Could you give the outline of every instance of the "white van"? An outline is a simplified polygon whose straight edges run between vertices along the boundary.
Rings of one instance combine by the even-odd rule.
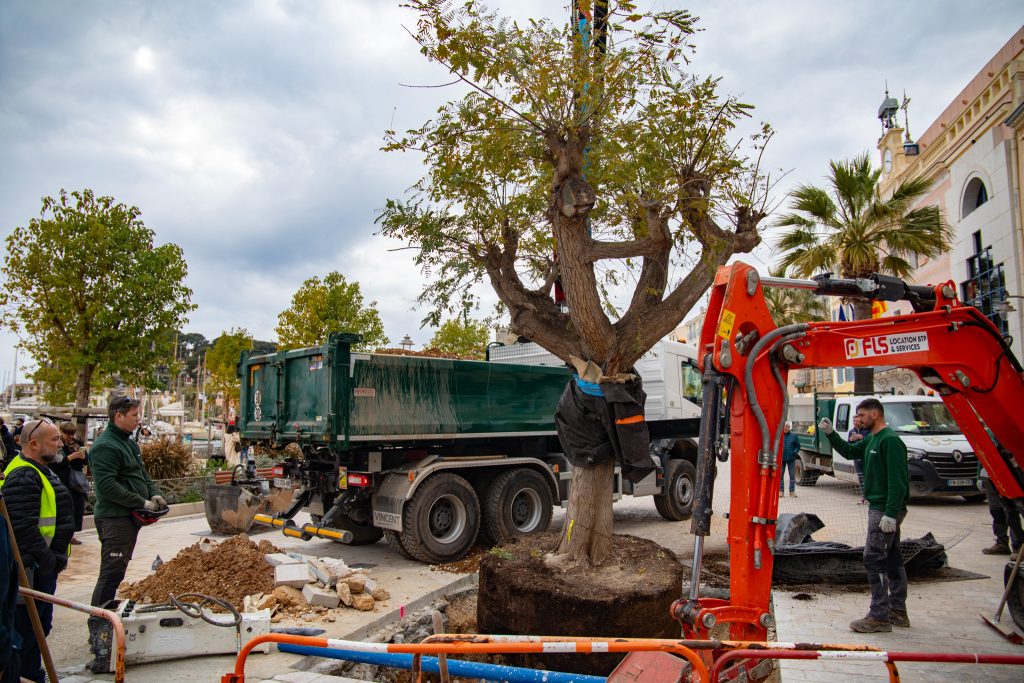
[[[901,438],[907,447],[911,495],[960,495],[972,501],[983,497],[978,494],[977,483],[980,466],[971,446],[940,398],[936,396],[879,395],[875,397],[883,404],[886,422]],[[823,417],[829,417],[842,438],[848,439],[857,405],[867,397],[862,395],[816,394],[791,397],[789,416],[800,439],[802,448],[797,464],[797,479],[803,485],[813,485],[819,476],[826,474],[854,483],[858,481],[854,463],[833,450],[824,436],[813,433],[812,427]]]

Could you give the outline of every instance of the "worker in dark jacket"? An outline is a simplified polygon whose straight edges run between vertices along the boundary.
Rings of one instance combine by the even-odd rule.
[[[74,532],[73,505],[70,494],[48,465],[54,461],[61,446],[60,434],[56,426],[46,420],[34,420],[25,424],[21,437],[22,453],[13,459],[6,469],[2,489],[23,563],[31,585],[37,591],[54,594],[57,586],[57,575],[67,566],[71,539]],[[25,604],[18,604],[16,622],[22,643],[20,675],[24,678],[41,683],[44,679],[40,651]],[[52,625],[52,604],[37,600],[36,605],[44,634],[48,635]]]
[[[868,530],[864,553],[864,559],[871,589],[871,604],[868,616],[850,623],[851,630],[863,633],[892,631],[892,626],[910,627],[910,621],[906,609],[907,579],[900,552],[900,527],[905,517],[910,494],[906,447],[898,435],[885,424],[883,404],[875,398],[867,398],[858,405],[857,413],[863,426],[871,430],[870,436],[851,445],[836,434],[829,418],[822,419],[818,427],[826,434],[833,448],[841,455],[851,460],[864,459],[864,496],[869,503]]]
[[[95,492],[94,520],[101,545],[100,569],[91,604],[102,607],[115,598],[118,587],[123,580],[136,543],[139,529],[131,514],[133,510],[144,509],[154,511],[165,508],[166,502],[146,471],[141,459],[141,453],[137,444],[129,438],[139,424],[139,402],[126,395],[114,395],[108,406],[109,424],[87,454]]]
[[[62,422],[59,426],[62,442],[62,448],[57,460],[51,468],[58,476],[72,495],[74,506],[75,532],[82,531],[88,492],[88,480],[84,471],[86,463],[86,453],[81,444],[75,436],[76,427],[70,422]],[[71,545],[79,545],[80,541],[72,537]]]
[[[20,660],[21,638],[16,625],[16,610],[19,582],[17,566],[6,522],[0,518],[0,683],[18,683],[20,679]]]
[[[788,470],[789,478],[789,492],[791,497],[796,497],[795,486],[796,486],[795,475],[795,471],[796,461],[799,456],[800,448],[800,443],[797,435],[792,432],[792,423],[787,421],[784,426],[784,435],[782,451],[782,469],[780,473],[780,479],[779,486],[780,498],[784,493],[784,486],[785,476]]]

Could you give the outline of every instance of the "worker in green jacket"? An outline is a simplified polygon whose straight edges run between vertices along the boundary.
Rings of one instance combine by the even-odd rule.
[[[166,507],[167,503],[145,470],[138,445],[129,438],[139,423],[139,402],[126,395],[113,395],[108,406],[109,423],[88,453],[88,464],[93,478],[96,500],[94,511],[95,524],[101,544],[100,570],[92,598],[92,605],[102,607],[115,598],[118,587],[123,580],[137,541],[139,526],[132,515],[133,510],[157,511]]]
[[[847,443],[834,430],[831,420],[823,417],[818,426],[827,436],[834,450],[850,460],[863,460],[863,495],[869,506],[867,538],[864,551],[864,559],[871,589],[871,604],[867,617],[851,622],[850,629],[860,633],[891,632],[892,626],[909,627],[910,623],[906,608],[907,578],[900,553],[900,527],[906,515],[910,493],[906,446],[895,432],[885,424],[883,403],[874,398],[867,398],[858,405],[856,413],[864,427],[871,431],[867,437],[855,443]]]

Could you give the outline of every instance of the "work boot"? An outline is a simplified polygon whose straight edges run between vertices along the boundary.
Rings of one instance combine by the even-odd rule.
[[[908,614],[902,611],[890,610],[888,617],[889,623],[894,626],[905,628],[909,628],[911,626]]]
[[[1010,547],[1006,541],[996,541],[996,543],[989,547],[982,549],[982,553],[988,555],[1010,555],[1011,553]]]
[[[856,620],[850,623],[849,626],[853,631],[860,633],[868,633],[891,632],[893,626],[887,621],[879,620],[868,617]]]

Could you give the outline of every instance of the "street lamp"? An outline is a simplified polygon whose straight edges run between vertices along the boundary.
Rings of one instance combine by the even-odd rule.
[[[1024,299],[1024,296],[1020,295],[1012,295],[1004,294],[1002,299],[995,301],[992,307],[994,312],[1005,317],[1008,313],[1017,311],[1009,301],[1010,298]]]
[[[411,335],[406,334],[400,343],[400,347],[404,350],[408,351],[412,349],[414,343],[410,336]]]

